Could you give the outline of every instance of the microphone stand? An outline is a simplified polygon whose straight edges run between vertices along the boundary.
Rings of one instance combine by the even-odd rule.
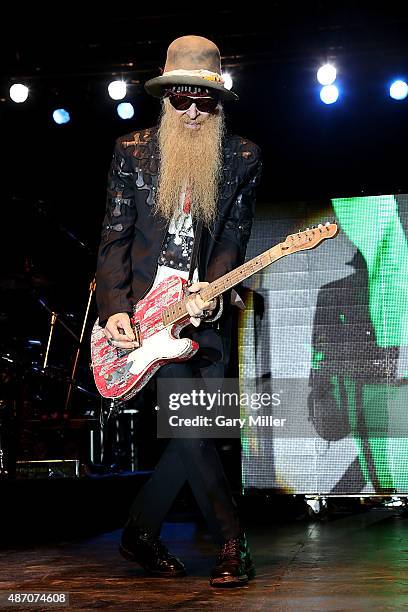
[[[83,340],[87,324],[92,298],[96,288],[96,283],[95,278],[91,282],[89,288],[89,292],[87,305],[84,317],[83,324],[80,337],[78,343],[75,357],[72,371],[67,395],[65,405],[65,412],[67,412],[69,407],[70,402],[74,385],[74,382]]]
[[[40,298],[39,297],[38,301],[51,315],[50,330],[45,357],[43,365],[43,369],[47,368],[48,361],[48,357],[55,325],[58,322],[71,334],[77,343],[79,342],[79,338],[59,317],[58,319],[58,314],[50,309],[45,302],[45,301]]]

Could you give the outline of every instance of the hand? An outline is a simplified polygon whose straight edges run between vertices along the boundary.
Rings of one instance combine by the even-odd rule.
[[[214,299],[210,301],[203,301],[198,292],[210,284],[207,282],[197,282],[188,287],[188,292],[194,293],[196,295],[190,295],[187,299],[186,303],[186,307],[187,311],[190,316],[190,322],[196,327],[200,326],[201,320],[197,315],[202,315],[205,310],[212,311],[216,306],[216,300]]]
[[[131,327],[129,314],[125,313],[118,313],[109,317],[109,318],[104,329],[104,333],[110,344],[116,348],[129,349],[138,348],[139,345],[135,338],[134,332]]]

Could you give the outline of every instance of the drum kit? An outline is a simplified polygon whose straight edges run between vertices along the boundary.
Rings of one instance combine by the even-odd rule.
[[[0,477],[14,477],[17,459],[42,459],[46,450],[42,448],[37,434],[38,426],[51,426],[68,428],[71,420],[99,420],[100,398],[93,385],[92,375],[88,363],[83,365],[82,355],[85,351],[83,344],[86,333],[95,282],[90,283],[87,303],[83,314],[76,312],[57,312],[52,299],[54,282],[47,274],[37,271],[32,262],[34,257],[30,254],[18,258],[22,263],[14,268],[10,263],[6,273],[0,274]],[[74,234],[68,233],[71,240]]]

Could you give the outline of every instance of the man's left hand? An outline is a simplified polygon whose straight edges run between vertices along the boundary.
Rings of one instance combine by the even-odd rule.
[[[198,317],[203,314],[204,311],[208,311],[212,312],[216,306],[216,300],[206,301],[202,300],[198,292],[210,284],[207,282],[197,282],[188,287],[188,292],[195,294],[189,296],[186,302],[186,307],[187,311],[190,316],[190,322],[196,327],[200,326],[201,319]]]

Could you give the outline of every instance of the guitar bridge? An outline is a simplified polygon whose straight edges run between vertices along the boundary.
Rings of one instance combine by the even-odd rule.
[[[142,346],[142,335],[141,331],[140,322],[139,323],[138,319],[133,327],[133,330],[135,335],[135,339],[138,343],[139,346],[137,348],[131,347],[133,348],[116,348],[117,356],[119,358],[121,358],[127,355],[131,352]]]

